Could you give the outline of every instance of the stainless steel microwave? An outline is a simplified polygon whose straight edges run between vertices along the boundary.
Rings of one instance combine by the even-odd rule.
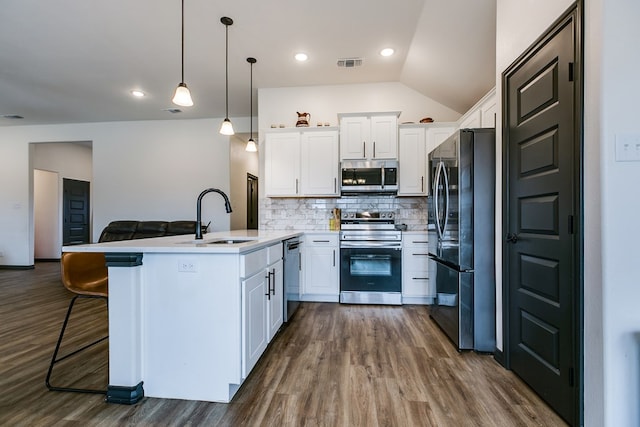
[[[374,194],[397,194],[398,188],[398,161],[392,160],[378,160],[374,161],[345,161],[341,163],[341,195],[351,195],[367,193]]]

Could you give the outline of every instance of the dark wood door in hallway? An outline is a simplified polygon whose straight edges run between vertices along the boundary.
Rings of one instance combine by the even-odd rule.
[[[288,326],[281,331],[230,404],[148,398],[133,406],[106,404],[101,395],[49,392],[44,383],[47,368],[71,294],[65,290],[59,280],[59,264],[38,262],[34,270],[20,271],[0,270],[0,425],[25,426],[74,425],[98,426],[304,426],[561,426],[565,423],[515,375],[499,366],[491,356],[456,352],[453,345],[429,318],[428,308],[424,306],[387,306],[341,305],[333,303],[303,303]],[[107,345],[78,356],[80,363],[61,363],[55,368],[59,381],[76,380],[76,386],[102,387],[107,383]],[[107,319],[103,304],[87,301],[69,322],[69,347],[105,332]]]

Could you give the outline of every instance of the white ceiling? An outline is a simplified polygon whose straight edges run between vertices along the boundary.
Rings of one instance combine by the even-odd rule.
[[[195,106],[182,108],[182,114],[171,114],[162,109],[177,107],[170,102],[175,86],[180,82],[181,0],[118,0],[98,1],[76,0],[0,0],[0,115],[13,114],[24,116],[23,120],[0,119],[0,126],[133,120],[225,117],[225,26],[219,22],[223,15],[235,21],[229,28],[229,117],[249,116],[249,55],[258,59],[254,67],[254,88],[365,83],[398,81],[462,114],[495,85],[495,26],[496,0],[231,0],[224,2],[205,0],[185,0],[185,81],[191,90]],[[336,66],[337,58],[363,57],[365,63],[359,68],[344,69]],[[382,47],[393,47],[397,53],[388,59],[377,54]],[[293,55],[299,51],[307,52],[310,59],[305,63],[294,62]],[[129,92],[135,88],[145,91],[148,96],[135,100]]]

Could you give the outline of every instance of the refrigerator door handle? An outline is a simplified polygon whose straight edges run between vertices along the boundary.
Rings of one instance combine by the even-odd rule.
[[[434,212],[433,213],[435,221],[435,226],[438,236],[439,240],[442,239],[442,236],[440,220],[438,213],[439,209],[439,190],[441,174],[440,173],[443,163],[439,162],[436,169],[435,175],[433,197],[433,208]]]
[[[443,237],[447,227],[448,223],[449,209],[449,182],[448,175],[443,162],[442,172],[444,177],[445,201],[445,206],[444,225],[441,234]]]

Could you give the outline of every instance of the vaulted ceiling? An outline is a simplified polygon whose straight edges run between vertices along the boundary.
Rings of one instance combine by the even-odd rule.
[[[164,110],[177,107],[171,103],[173,91],[181,79],[181,0],[94,1],[78,0],[0,0],[0,115],[21,115],[23,120],[0,118],[0,126],[132,120],[225,117],[225,26],[219,21],[224,15],[235,21],[229,28],[229,117],[249,116],[249,66],[246,57],[255,57],[254,88],[348,84],[397,81],[462,114],[495,85],[495,44],[496,0],[321,0],[235,0],[224,2],[205,0],[185,0],[185,81],[191,90],[195,106],[182,108],[182,114],[172,114]],[[361,67],[341,68],[335,64],[342,58],[362,58]],[[293,59],[296,52],[306,52],[310,58],[303,64]],[[378,52],[386,46],[396,50],[392,57],[382,57]],[[131,89],[141,89],[147,96],[137,99],[131,95]]]

